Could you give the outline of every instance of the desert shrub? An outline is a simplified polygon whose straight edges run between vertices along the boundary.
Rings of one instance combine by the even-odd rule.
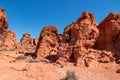
[[[27,62],[30,63],[36,63],[40,62],[40,60],[36,59],[28,59]]]
[[[78,79],[74,71],[67,71],[66,76],[62,79],[60,80],[78,80]]]
[[[20,60],[26,59],[26,56],[22,55],[20,55],[15,59]]]

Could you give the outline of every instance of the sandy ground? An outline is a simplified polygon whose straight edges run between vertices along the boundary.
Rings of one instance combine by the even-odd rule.
[[[37,63],[30,63],[26,61],[30,58],[28,58],[23,60],[16,60],[16,57],[20,55],[15,53],[17,52],[13,51],[7,51],[5,52],[0,53],[0,80],[59,80],[66,76],[66,73],[69,71],[74,71],[78,79],[79,80],[120,80],[120,73],[116,73],[116,70],[120,67],[119,65],[114,63],[101,64],[94,66],[96,65],[89,67],[77,67],[72,64],[74,63],[67,63],[67,64],[62,66],[62,67],[59,65],[55,65],[54,63],[50,63],[43,61],[43,62],[41,61]]]

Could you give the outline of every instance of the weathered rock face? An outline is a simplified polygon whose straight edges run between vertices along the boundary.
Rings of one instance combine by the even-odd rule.
[[[0,7],[0,46],[4,45],[3,44],[4,39],[5,41],[5,36],[7,33],[8,26],[8,22],[7,17],[3,9],[3,8]]]
[[[99,35],[99,32],[97,28],[95,27],[97,26],[95,22],[95,18],[93,14],[87,12],[83,12],[82,18],[81,16],[77,21],[66,27],[63,34],[64,36],[64,42],[67,42],[65,41],[66,39],[66,34],[69,34],[70,38],[69,44],[72,45],[76,45],[77,43],[81,43],[82,45],[83,46],[87,48],[91,48],[94,44]]]
[[[58,41],[58,30],[56,26],[46,26],[42,31],[39,38],[38,44],[36,50],[36,54],[38,58],[46,57],[48,55],[56,54],[57,53]]]
[[[6,36],[3,46],[4,47],[7,49],[11,49],[19,47],[18,46],[18,44],[16,39],[16,35],[14,31],[8,31],[6,35]]]
[[[98,27],[99,31],[100,31],[100,35],[96,43],[96,47],[99,49],[107,50],[112,51],[119,51],[120,49],[120,45],[119,47],[120,43],[120,14],[112,13],[110,13],[100,24]]]
[[[7,30],[8,28],[8,22],[7,17],[3,9],[0,7],[0,34],[1,34]]]
[[[31,35],[27,33],[25,34],[24,34],[20,41],[20,43],[19,43],[21,47],[26,48],[30,48],[38,46],[37,45],[38,39],[36,38],[37,39],[33,39],[29,36]]]
[[[65,28],[63,35],[63,43],[68,45],[63,46],[67,49],[64,56],[62,57],[65,58],[67,59],[65,60],[69,60],[72,55],[77,64],[80,61],[77,61],[81,58],[82,60],[82,56],[87,55],[85,54],[89,54],[88,53],[87,49],[91,48],[95,45],[94,44],[96,41],[99,35],[99,32],[96,26],[97,26],[95,22],[95,18],[93,14],[87,12],[83,12],[82,17],[81,17],[75,22]],[[57,62],[59,63],[60,60],[58,58]],[[68,40],[67,38],[68,36]]]
[[[93,67],[98,66],[99,63],[110,63],[115,62],[115,59],[110,51],[100,50],[91,49],[87,49],[88,53],[86,54],[80,54],[82,55],[76,54],[76,56],[81,56],[79,57],[78,58],[75,64],[76,66],[80,66]]]

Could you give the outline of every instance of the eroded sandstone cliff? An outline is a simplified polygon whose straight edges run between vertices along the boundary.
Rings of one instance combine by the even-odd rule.
[[[3,8],[0,7],[0,46],[4,45],[3,44],[3,42],[5,39],[6,34],[8,29],[8,22],[6,14]]]

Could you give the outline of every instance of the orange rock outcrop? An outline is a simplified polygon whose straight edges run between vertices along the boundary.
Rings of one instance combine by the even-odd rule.
[[[3,34],[8,28],[8,22],[6,14],[4,10],[2,10],[4,9],[0,7],[0,34]]]
[[[26,33],[27,34],[23,34],[23,36],[20,41],[20,43],[19,43],[21,47],[26,48],[36,48],[38,40],[37,38],[31,38],[30,34]]]
[[[17,39],[16,41],[16,36],[15,32],[11,30],[12,31],[8,31],[8,26],[9,26],[6,14],[4,10],[2,10],[4,9],[0,7],[0,47],[2,47],[6,49],[11,49],[19,47],[18,46]]]
[[[99,35],[99,29],[98,31],[97,26],[96,24],[94,15],[92,13],[84,12],[83,12],[82,16],[75,22],[74,22],[70,25],[67,26],[64,31],[63,36],[63,44],[65,44],[64,48],[66,48],[65,54],[63,56],[59,57],[60,58],[56,61],[59,63],[61,62],[61,60],[69,61],[71,57],[72,57],[76,64],[76,65],[81,63],[78,62],[82,61],[79,59],[82,59],[84,55],[90,54],[88,53],[88,49],[93,47]],[[69,37],[69,40],[67,40],[67,36],[66,35],[70,36]]]
[[[87,12],[83,12],[82,16],[76,21],[69,25],[65,28],[63,34],[58,34],[58,32],[57,27],[53,26],[48,26],[43,29],[40,35],[38,43],[36,50],[36,54],[37,58],[43,58],[47,56],[55,54],[57,59],[56,62],[60,64],[63,64],[68,61],[71,61],[75,63],[75,65],[79,65],[90,66],[91,64],[95,64],[99,62],[104,63],[114,62],[115,60],[113,52],[109,51],[106,51],[106,49],[100,50],[99,49],[97,50],[96,48],[99,48],[100,45],[97,45],[99,41],[99,39],[101,35],[101,31],[99,27],[102,25],[98,25],[95,20],[95,16],[93,14],[86,11]],[[58,48],[60,43],[62,43],[62,44],[63,49],[61,53]],[[105,36],[105,34],[107,33],[103,32]],[[104,44],[103,42],[102,44]]]
[[[8,30],[8,22],[6,14],[3,8],[0,7],[0,46],[4,45],[3,44],[4,39],[5,41],[5,36]]]
[[[57,54],[58,40],[58,30],[56,26],[45,26],[47,27],[43,28],[42,32],[40,34],[39,41],[38,39],[38,44],[36,50],[36,54],[38,58],[43,58],[49,55],[52,55]]]
[[[100,33],[100,35],[96,43],[96,47],[99,49],[113,51],[119,51],[120,49],[120,45],[119,47],[120,43],[120,14],[112,13],[111,13],[99,24],[98,28]]]
[[[5,42],[4,40],[3,47],[5,47],[7,49],[11,49],[18,48],[18,42],[17,41],[15,32],[11,30],[12,31],[8,31],[6,35]]]
[[[120,45],[119,47],[120,43],[120,14],[118,14],[111,12],[113,13],[111,13],[100,23],[98,27],[100,34],[97,40],[96,44],[95,48],[96,46],[96,49],[103,50],[111,51],[113,55],[114,56],[117,63],[120,63]]]

